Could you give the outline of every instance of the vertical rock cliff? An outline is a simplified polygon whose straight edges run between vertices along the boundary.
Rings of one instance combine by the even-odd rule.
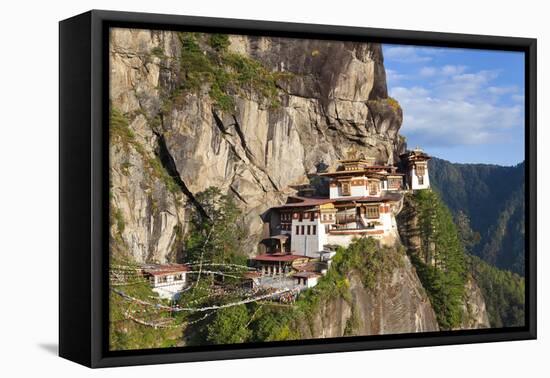
[[[374,335],[438,331],[439,327],[429,299],[416,274],[407,256],[402,251],[392,251],[392,262],[385,262],[395,266],[391,271],[377,276],[376,285],[372,288],[365,288],[357,274],[351,273],[349,277],[350,286],[348,295],[323,301],[308,319],[298,321],[297,326],[303,338],[318,338],[363,335]]]
[[[252,253],[262,230],[260,214],[270,207],[282,203],[292,191],[291,185],[308,183],[308,176],[324,164],[330,165],[355,144],[383,163],[393,163],[404,147],[398,132],[403,117],[399,104],[388,97],[380,44],[235,36],[229,38],[226,56],[252,67],[252,75],[264,72],[274,77],[275,93],[269,94],[278,106],[270,106],[265,94],[258,93],[265,78],[260,77],[257,85],[230,89],[220,98],[215,90],[218,82],[205,80],[196,88],[190,89],[188,84],[193,77],[182,64],[188,36],[173,32],[115,29],[111,33],[110,57],[111,83],[111,106],[122,114],[132,134],[129,142],[127,133],[113,137],[111,152],[111,181],[113,205],[118,209],[121,238],[138,261],[165,261],[181,253],[181,239],[186,227],[186,206],[193,206],[193,195],[213,185],[234,196],[244,210],[252,239],[248,253]],[[213,49],[208,39],[193,35],[200,51],[205,54]],[[229,110],[220,105],[221,100],[231,100],[234,106]],[[240,66],[232,66],[233,73]]]

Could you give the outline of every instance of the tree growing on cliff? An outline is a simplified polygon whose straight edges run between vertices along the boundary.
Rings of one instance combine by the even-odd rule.
[[[243,251],[246,234],[243,225],[243,216],[241,211],[230,196],[221,193],[220,188],[210,187],[196,195],[196,201],[203,211],[198,211],[197,207],[192,208],[190,220],[190,230],[185,242],[187,261],[191,262],[210,261],[216,263],[246,263],[246,257]]]
[[[412,260],[417,270],[418,275],[427,291],[437,316],[440,327],[444,329],[451,329],[460,325],[463,315],[463,310],[462,306],[467,272],[466,267],[465,252],[451,214],[449,210],[443,203],[437,193],[433,191],[418,191],[411,197],[417,211],[419,230],[419,235],[421,240],[420,253],[413,255]]]

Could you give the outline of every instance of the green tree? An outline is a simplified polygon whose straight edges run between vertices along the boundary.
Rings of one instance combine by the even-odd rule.
[[[461,241],[465,248],[470,251],[480,242],[481,238],[479,232],[473,231],[470,224],[470,220],[467,214],[463,210],[458,210],[454,218],[457,228],[458,233]]]
[[[440,327],[444,329],[450,329],[459,325],[463,316],[463,310],[462,306],[464,294],[464,287],[467,275],[465,255],[465,251],[460,239],[458,231],[449,209],[445,206],[436,192],[430,191],[418,191],[412,196],[413,205],[417,210],[421,245],[420,252],[411,257],[423,285],[426,289],[437,316]]]
[[[247,255],[243,252],[245,236],[242,213],[231,197],[224,195],[217,187],[210,187],[204,191],[196,195],[197,204],[204,212],[198,211],[195,206],[190,219],[190,229],[185,244],[188,262],[204,261],[211,261],[217,263],[238,263],[245,264]]]
[[[525,237],[525,163],[509,167],[485,164],[458,164],[435,158],[429,160],[430,178],[430,183],[453,213],[458,227],[462,227],[458,218],[460,211],[468,216],[473,232],[479,232],[479,241],[472,246],[466,241],[465,247],[473,254],[477,255],[490,264],[502,269],[510,270],[519,274],[524,275]]]
[[[472,273],[482,292],[486,305],[491,326],[496,328],[522,326],[525,324],[525,283],[524,278],[515,273],[499,269],[490,265],[479,258],[475,256],[469,256],[469,262]]]
[[[300,337],[299,332],[292,327],[293,312],[287,309],[282,310],[275,308],[270,308],[268,309],[261,309],[256,317],[256,320],[251,324],[251,328],[253,331],[253,340],[258,342],[267,341],[277,341],[299,339]]]
[[[245,305],[239,305],[231,307],[225,308],[218,311],[214,320],[207,328],[207,339],[210,343],[217,344],[227,344],[244,343],[249,339],[251,332],[248,326],[250,318],[247,309]]]
[[[208,44],[213,48],[218,51],[225,51],[230,44],[229,37],[230,36],[223,34],[211,34],[209,40],[208,39]]]

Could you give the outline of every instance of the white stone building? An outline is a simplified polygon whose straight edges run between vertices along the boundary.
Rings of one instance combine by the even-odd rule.
[[[407,175],[406,176],[406,182],[409,189],[414,190],[430,189],[430,181],[428,171],[428,162],[430,158],[420,147],[401,155],[400,157],[406,166]]]
[[[430,157],[418,149],[401,155],[405,167],[404,172],[398,172],[397,166],[377,165],[373,158],[368,158],[351,156],[345,160],[341,160],[334,170],[319,174],[329,181],[329,197],[320,198],[312,196],[309,190],[306,195],[289,197],[286,204],[270,209],[268,219],[270,236],[262,241],[266,252],[254,259],[269,274],[289,274],[292,269],[292,261],[298,256],[308,259],[322,260],[321,256],[331,251],[333,246],[348,246],[354,239],[367,236],[377,239],[383,244],[393,244],[398,238],[396,216],[401,209],[404,189],[429,189],[429,180],[427,162]],[[309,287],[316,284],[321,274],[317,271],[301,271],[292,274],[298,285]],[[270,270],[270,262],[275,267]]]
[[[317,285],[318,281],[322,276],[320,273],[307,271],[301,271],[293,274],[292,276],[295,281],[296,286],[301,289],[311,288]]]
[[[185,264],[165,264],[161,265],[153,264],[143,265],[142,270],[143,275],[149,279],[153,291],[159,294],[160,298],[172,299],[176,298],[186,285],[186,276],[189,269]]]

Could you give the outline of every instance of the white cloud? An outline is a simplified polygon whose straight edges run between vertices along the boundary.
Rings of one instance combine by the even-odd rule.
[[[466,66],[462,65],[446,65],[441,68],[441,73],[444,75],[455,75],[463,73],[466,69]]]
[[[474,73],[461,73],[445,77],[441,77],[440,81],[435,85],[434,89],[439,97],[449,98],[456,100],[470,100],[480,98],[485,98],[485,90],[491,80],[495,79],[499,74],[495,71],[482,70]]]
[[[430,77],[439,76],[437,77],[448,76],[459,75],[465,71],[467,67],[462,65],[445,65],[441,67],[428,66],[422,67],[419,72],[419,75],[425,77]]]
[[[525,100],[525,96],[522,94],[515,94],[511,96],[511,99],[516,102],[523,103],[524,103]]]
[[[488,92],[493,95],[499,96],[518,92],[518,90],[517,86],[491,86],[487,88]]]
[[[433,67],[423,67],[419,72],[420,75],[425,77],[429,77],[434,76],[437,74],[437,68]]]
[[[386,75],[387,81],[389,85],[394,85],[403,80],[406,80],[408,77],[408,75],[402,74],[390,69],[386,69]]]
[[[384,58],[390,60],[405,62],[410,63],[423,62],[427,62],[433,59],[425,53],[427,49],[421,49],[417,47],[407,46],[392,46],[384,48]]]
[[[441,96],[424,87],[415,87],[409,88],[399,87],[393,89],[391,95],[400,102],[404,110],[404,119],[402,133],[413,137],[427,147],[432,146],[438,147],[464,145],[475,145],[505,141],[510,138],[510,129],[523,127],[523,109],[522,105],[508,106],[496,105],[477,97],[468,99],[451,96]]]

